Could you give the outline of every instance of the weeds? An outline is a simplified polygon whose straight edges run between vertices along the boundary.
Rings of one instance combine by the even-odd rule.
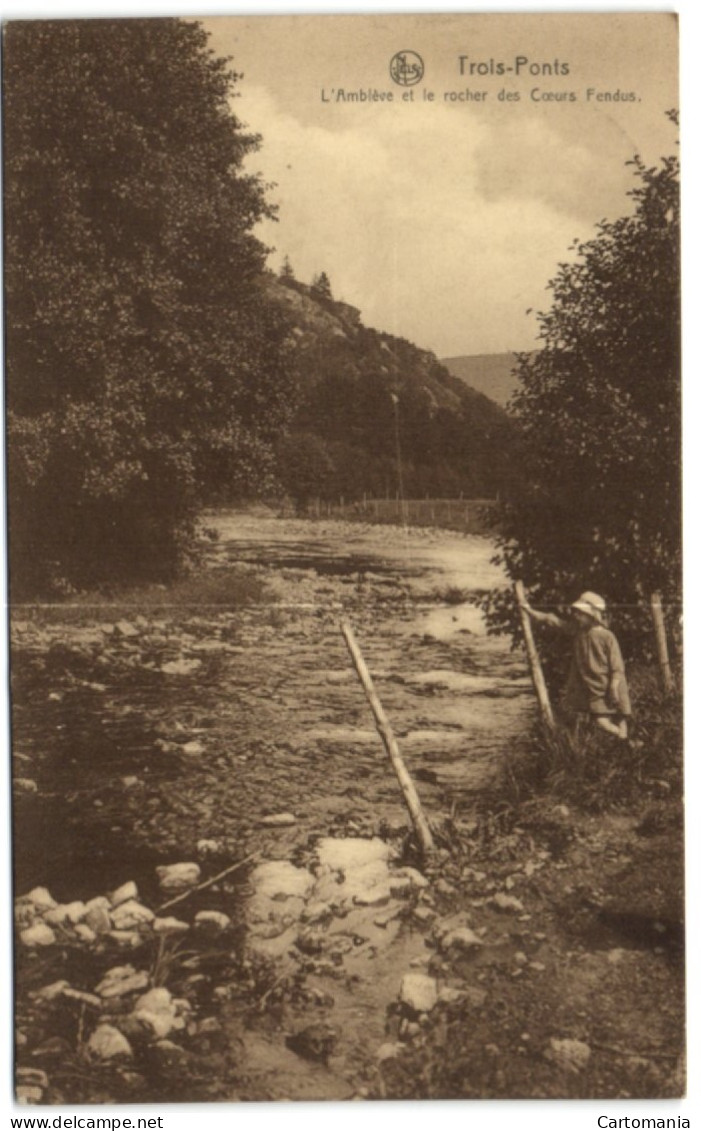
[[[650,793],[663,793],[670,798],[682,799],[681,703],[678,696],[664,696],[659,688],[654,669],[644,668],[635,672],[631,680],[633,695],[637,708],[631,731],[632,741],[622,741],[586,722],[574,728],[561,725],[553,732],[539,725],[534,730],[524,754],[506,767],[500,788],[513,804],[518,805],[545,794],[555,801],[570,802],[589,812],[600,812],[649,799]]]

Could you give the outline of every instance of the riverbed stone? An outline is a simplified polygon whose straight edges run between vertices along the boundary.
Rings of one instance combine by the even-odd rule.
[[[197,885],[200,879],[201,871],[199,865],[194,862],[183,862],[174,864],[156,867],[156,872],[161,890],[168,893],[179,893]]]
[[[190,924],[171,916],[172,917],[158,917],[154,918],[151,924],[151,928],[154,934],[160,935],[177,934],[183,934],[190,930]]]
[[[222,931],[227,929],[231,924],[231,918],[223,912],[215,910],[202,910],[196,914],[194,921],[194,925],[201,929],[211,931]]]
[[[482,948],[485,942],[470,927],[464,926],[460,926],[452,929],[440,936],[440,945],[442,950],[447,951],[453,950],[470,953]]]
[[[278,828],[292,827],[297,824],[297,818],[292,812],[280,812],[282,813],[271,814],[261,817],[259,822],[263,827]]]
[[[120,997],[126,994],[139,991],[148,986],[149,979],[146,971],[137,971],[131,964],[115,967],[109,969],[95,988],[95,992],[103,998],[108,998]]]
[[[43,913],[57,907],[57,902],[51,895],[46,887],[35,887],[25,895],[21,897],[21,902],[27,902],[33,905],[39,913]]]
[[[102,907],[92,907],[86,912],[84,923],[88,927],[98,935],[108,932],[112,927],[112,921],[108,910]]]
[[[257,866],[250,875],[250,883],[258,895],[265,896],[272,900],[286,900],[294,897],[305,899],[314,885],[314,878],[307,869],[298,867],[285,860],[265,862]]]
[[[80,901],[74,901],[67,904],[59,904],[47,911],[44,916],[44,921],[52,926],[59,926],[69,924],[75,924],[79,922],[84,918],[86,911],[86,906],[84,902]]]
[[[438,989],[436,980],[426,975],[412,972],[404,975],[400,988],[399,995],[400,1002],[416,1013],[430,1012],[436,1004],[438,997]]]
[[[498,892],[487,900],[487,905],[500,912],[516,914],[524,911],[524,905],[519,899],[504,892]]]
[[[575,1039],[565,1038],[561,1039],[551,1038],[549,1045],[545,1052],[545,1057],[567,1071],[577,1073],[588,1065],[591,1055],[591,1048],[585,1043]]]
[[[55,943],[56,939],[56,935],[49,925],[45,923],[37,923],[25,929],[20,933],[20,939],[24,946],[31,948],[49,946]]]
[[[115,908],[121,904],[131,900],[138,900],[138,892],[137,885],[132,881],[128,881],[109,894],[109,904],[111,908]]]
[[[112,923],[116,929],[127,930],[149,925],[155,917],[154,912],[137,901],[132,899],[124,902],[114,909],[111,915]]]
[[[105,1023],[100,1023],[90,1037],[86,1046],[87,1051],[90,1056],[103,1061],[112,1060],[120,1058],[129,1059],[133,1057],[133,1050],[128,1040],[115,1026]]]

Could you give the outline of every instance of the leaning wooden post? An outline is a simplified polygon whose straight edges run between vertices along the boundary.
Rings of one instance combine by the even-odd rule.
[[[542,718],[548,728],[554,730],[555,724],[549,697],[528,614],[523,607],[526,600],[522,581],[515,581],[514,588],[519,610],[532,682],[539,705]]]
[[[674,681],[669,658],[661,598],[660,593],[656,591],[651,596],[651,609],[659,664],[661,673],[663,688],[667,695],[674,691]]]
[[[436,849],[428,822],[424,814],[413,783],[404,763],[390,725],[380,701],[352,630],[348,622],[342,622],[341,629],[354,665],[374,715],[376,727],[392,763],[423,852],[428,854]]]

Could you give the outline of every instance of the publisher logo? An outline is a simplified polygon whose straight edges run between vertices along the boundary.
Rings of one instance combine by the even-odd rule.
[[[417,84],[422,79],[424,72],[423,60],[419,54],[410,50],[397,52],[391,59],[389,69],[392,80],[399,85],[408,87]]]

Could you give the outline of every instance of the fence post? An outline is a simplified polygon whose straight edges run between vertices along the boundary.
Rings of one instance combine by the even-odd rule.
[[[669,694],[673,692],[675,686],[670,664],[661,598],[660,592],[655,591],[651,596],[651,610],[656,642],[657,652],[664,693]]]
[[[514,588],[519,610],[532,682],[539,705],[542,718],[547,727],[551,730],[556,729],[546,685],[533,635],[529,617],[523,606],[525,602],[525,593],[521,580],[515,582]]]

